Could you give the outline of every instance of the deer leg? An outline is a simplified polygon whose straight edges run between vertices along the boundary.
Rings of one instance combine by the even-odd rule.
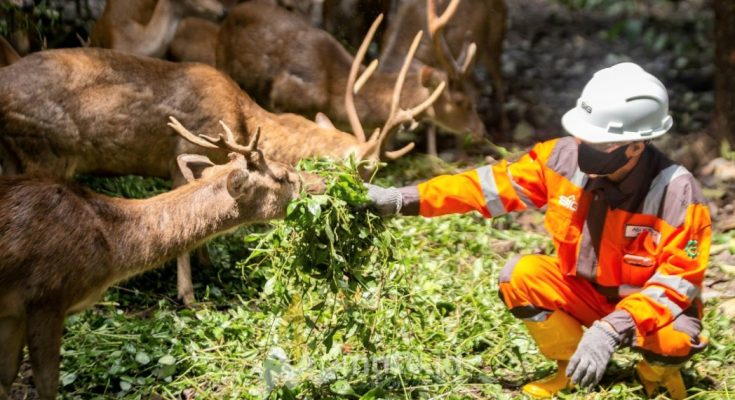
[[[187,306],[192,304],[195,302],[195,298],[193,290],[193,283],[191,275],[191,261],[189,252],[185,252],[177,257],[177,280],[178,298]]]
[[[25,339],[25,330],[24,321],[18,318],[5,318],[0,320],[0,399],[2,399],[10,394],[12,383],[17,375],[22,359],[22,351]]]
[[[191,272],[191,260],[189,252],[184,252],[177,257],[177,297],[184,305],[188,306],[192,304],[196,301],[194,294],[193,283]],[[174,189],[186,183],[186,181],[177,168],[174,167],[171,171],[172,181],[172,188]]]
[[[438,156],[437,147],[437,140],[436,125],[430,124],[427,128],[426,134],[427,136],[427,153],[432,156]]]
[[[58,389],[61,341],[62,337],[64,316],[61,310],[45,307],[29,308],[26,327],[30,358],[34,381],[39,397],[44,400],[51,400],[55,399]]]

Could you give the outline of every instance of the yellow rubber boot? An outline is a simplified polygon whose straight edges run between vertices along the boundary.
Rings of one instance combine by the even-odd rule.
[[[686,398],[686,389],[681,375],[679,366],[664,366],[652,365],[645,361],[640,361],[636,367],[637,373],[646,393],[649,397],[653,396],[658,388],[662,386],[668,390],[670,397],[674,400],[680,400]]]
[[[583,335],[582,325],[572,317],[562,311],[556,310],[543,322],[525,322],[530,334],[536,342],[542,354],[548,358],[557,361],[557,371],[549,377],[526,384],[523,388],[524,393],[537,398],[550,398],[556,393],[566,388],[571,387],[569,379],[564,375],[567,365]]]

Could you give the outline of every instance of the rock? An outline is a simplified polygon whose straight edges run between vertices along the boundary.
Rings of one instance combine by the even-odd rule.
[[[513,240],[498,240],[496,241],[492,241],[489,245],[491,249],[495,252],[499,254],[504,254],[509,252],[514,249],[515,241]]]
[[[724,272],[730,275],[735,275],[735,265],[725,264],[721,265],[718,267]]]
[[[716,222],[715,225],[717,229],[723,232],[727,232],[727,231],[735,229],[735,216],[730,216]]]
[[[725,315],[731,318],[735,318],[735,299],[731,299],[724,301],[719,307],[720,312]]]
[[[717,180],[721,182],[725,182],[735,180],[735,162],[719,157],[711,161],[704,167],[700,171],[702,175],[711,175]]]

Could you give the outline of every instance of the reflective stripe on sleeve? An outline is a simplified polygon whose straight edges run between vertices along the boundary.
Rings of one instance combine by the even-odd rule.
[[[689,172],[682,166],[674,164],[661,171],[654,179],[646,196],[642,212],[645,214],[654,215],[658,214],[666,189],[671,181],[680,176]]]
[[[690,282],[682,277],[673,275],[665,275],[657,271],[646,283],[654,283],[663,285],[677,292],[682,296],[687,298],[691,302],[700,295],[700,289]]]
[[[583,172],[581,170],[578,166],[575,171],[570,180],[572,183],[579,187],[584,187],[588,179],[588,176]]]
[[[508,170],[508,177],[511,183],[514,190],[519,198],[524,204],[528,208],[532,208],[536,209],[536,206],[530,198],[526,195],[522,186],[517,183],[510,172]]]
[[[650,298],[656,302],[663,305],[668,308],[671,313],[673,318],[675,318],[682,312],[682,308],[680,307],[666,296],[664,288],[658,287],[648,287],[641,291],[640,293]]]
[[[492,217],[496,217],[507,213],[505,209],[499,194],[491,166],[485,166],[475,170],[478,174],[484,198],[486,203],[486,207]]]

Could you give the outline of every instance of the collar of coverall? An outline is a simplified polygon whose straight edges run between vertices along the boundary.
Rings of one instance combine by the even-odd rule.
[[[629,173],[619,182],[615,182],[611,181],[605,177],[599,177],[589,180],[586,186],[586,190],[591,191],[602,191],[610,207],[614,209],[623,206],[630,211],[634,211],[645,196],[652,181],[658,172],[656,168],[652,168],[655,158],[655,150],[647,144],[637,163]]]

